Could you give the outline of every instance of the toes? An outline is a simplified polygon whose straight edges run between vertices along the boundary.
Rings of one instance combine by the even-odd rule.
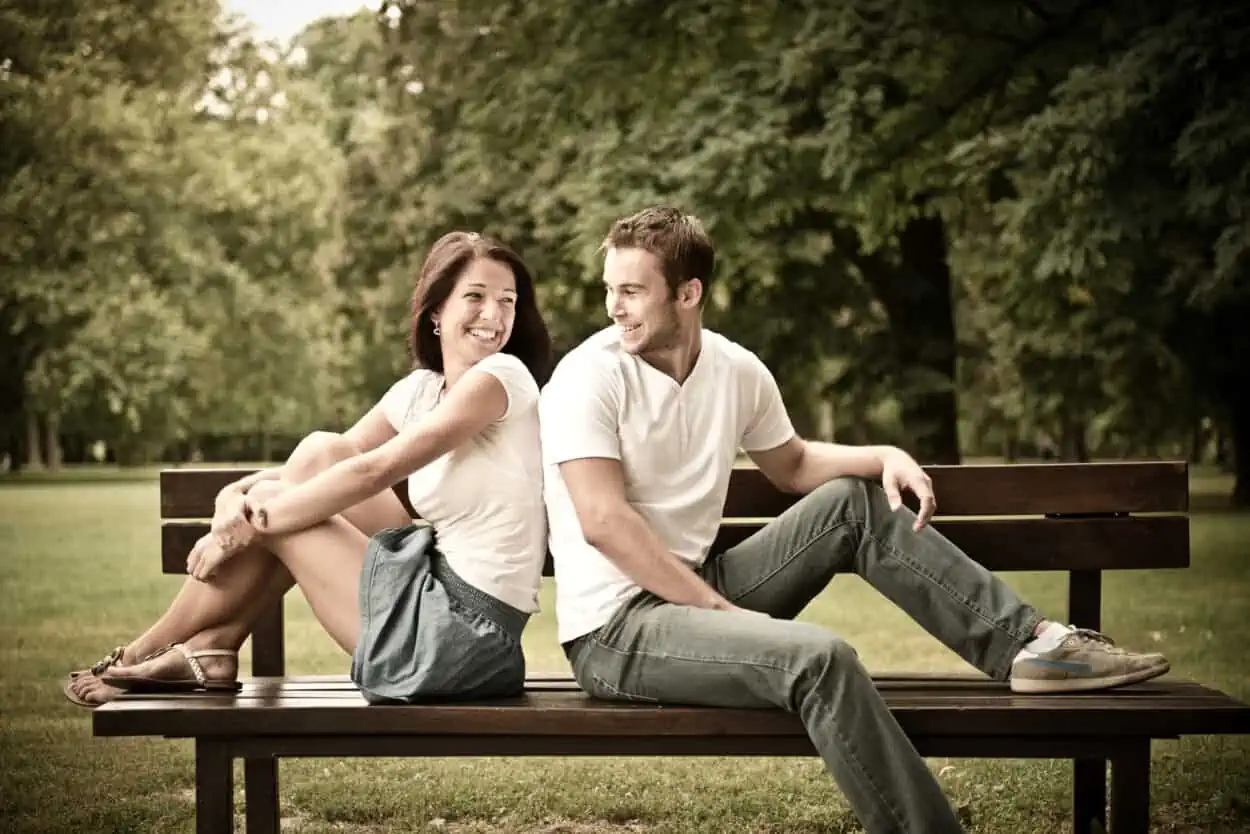
[[[111,687],[96,679],[93,685],[86,687],[80,696],[89,703],[96,705],[105,703],[114,699],[120,691]]]

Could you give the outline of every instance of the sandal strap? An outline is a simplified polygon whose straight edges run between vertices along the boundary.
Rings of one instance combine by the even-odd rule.
[[[125,648],[124,646],[117,646],[107,655],[99,661],[90,667],[91,674],[98,677],[114,665],[119,665],[123,655]]]
[[[199,685],[202,687],[206,684],[207,677],[200,663],[196,658],[196,654],[182,643],[175,643],[170,646],[179,651],[183,656],[194,675]]]
[[[215,656],[228,657],[237,657],[237,651],[225,649],[205,649],[192,652],[192,655],[196,657],[211,657]]]
[[[206,687],[208,678],[198,659],[202,657],[237,657],[237,650],[217,649],[192,650],[182,643],[174,643],[169,647],[177,650],[184,658],[195,677],[198,684],[202,687]]]

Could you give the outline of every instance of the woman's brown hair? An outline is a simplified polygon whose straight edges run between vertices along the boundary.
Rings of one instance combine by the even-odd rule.
[[[500,350],[516,357],[525,365],[540,386],[546,382],[552,369],[552,349],[550,335],[539,309],[532,274],[520,256],[508,246],[494,239],[474,233],[452,231],[435,242],[425,260],[412,297],[412,317],[409,348],[416,366],[443,373],[444,365],[439,337],[435,333],[432,317],[447,299],[465,270],[478,259],[490,259],[507,267],[513,272],[517,294],[514,324],[509,340]]]

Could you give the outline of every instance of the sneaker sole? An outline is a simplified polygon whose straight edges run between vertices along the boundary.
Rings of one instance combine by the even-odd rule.
[[[1170,662],[1118,676],[1062,679],[1010,678],[1010,691],[1022,694],[1037,694],[1083,692],[1109,689],[1149,680],[1167,673],[1170,669]]]

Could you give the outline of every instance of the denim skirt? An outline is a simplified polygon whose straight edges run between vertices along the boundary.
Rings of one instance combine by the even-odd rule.
[[[423,700],[490,698],[521,694],[524,688],[525,662],[521,647],[521,634],[530,616],[461,580],[437,549],[432,528],[415,524],[381,531],[369,540],[359,586],[361,629],[351,668],[351,677],[370,704],[411,703]]]

